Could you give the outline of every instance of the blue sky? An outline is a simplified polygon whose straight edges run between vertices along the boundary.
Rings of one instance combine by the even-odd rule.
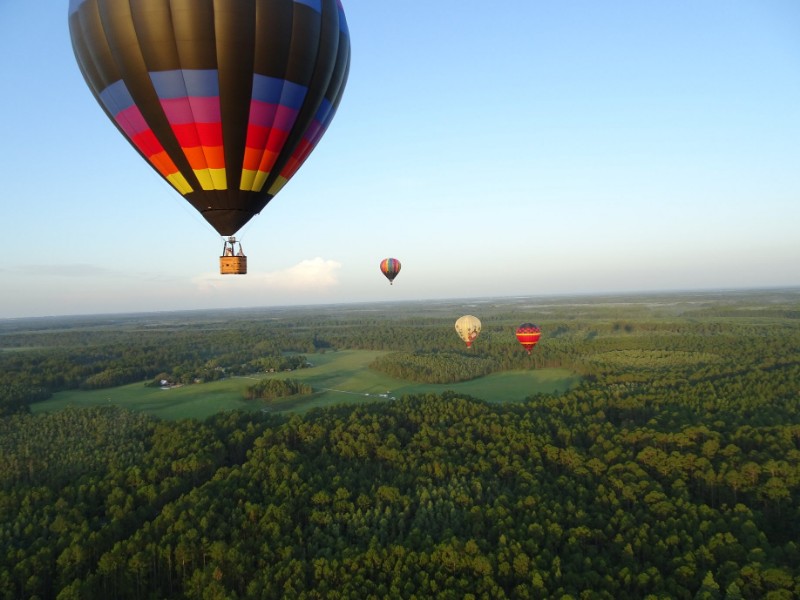
[[[343,0],[352,39],[352,72],[337,116],[312,156],[279,195],[241,231],[250,273],[242,278],[217,274],[221,240],[213,229],[136,154],[97,107],[74,62],[67,26],[67,3],[0,0],[0,50],[2,54],[0,230],[5,241],[0,267],[0,318],[9,317],[441,298],[800,286],[800,3],[795,0],[615,0],[405,1]],[[392,255],[404,266],[392,287],[378,272],[378,261]]]

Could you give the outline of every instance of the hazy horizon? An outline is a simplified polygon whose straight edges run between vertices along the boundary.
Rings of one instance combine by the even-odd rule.
[[[571,300],[594,299],[599,301],[608,300],[658,298],[698,296],[713,299],[728,295],[797,295],[800,302],[800,286],[744,288],[705,288],[688,289],[627,291],[623,292],[605,291],[565,294],[513,295],[449,297],[438,297],[411,299],[356,300],[352,301],[318,303],[261,305],[222,307],[200,307],[136,311],[48,314],[5,317],[0,317],[0,322],[32,320],[87,318],[95,317],[104,318],[214,312],[283,311],[343,307],[401,305],[427,302],[444,305],[461,304],[466,307],[472,304],[493,302],[510,304],[521,301],[534,301],[536,306],[546,307],[549,300],[558,306],[569,305]]]

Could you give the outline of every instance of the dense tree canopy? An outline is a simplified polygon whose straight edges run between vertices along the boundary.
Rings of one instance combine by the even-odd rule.
[[[552,319],[538,319],[545,334],[530,358],[505,331],[521,316],[504,304],[482,314],[484,330],[472,354],[463,353],[454,334],[438,332],[443,316],[387,317],[398,338],[382,369],[405,367],[417,378],[430,358],[431,372],[444,373],[453,366],[437,359],[452,354],[455,364],[472,360],[493,370],[567,364],[584,376],[580,385],[560,395],[533,395],[521,404],[490,404],[450,392],[354,406],[333,406],[299,415],[222,413],[205,421],[163,421],[110,406],[32,415],[21,411],[41,390],[84,385],[88,378],[109,369],[150,365],[143,381],[183,367],[209,363],[232,370],[264,356],[298,356],[343,348],[379,346],[369,318],[327,315],[222,323],[204,330],[187,322],[168,334],[130,334],[130,324],[0,331],[6,414],[0,424],[0,598],[525,598],[792,598],[800,596],[800,315],[795,296],[785,305],[748,297],[678,305],[669,301],[542,308]],[[129,364],[123,348],[126,336],[133,341]]]

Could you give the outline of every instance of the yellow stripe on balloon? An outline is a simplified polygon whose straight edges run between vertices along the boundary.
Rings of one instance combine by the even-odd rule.
[[[253,183],[257,172],[253,170],[242,169],[241,176],[240,185],[239,189],[245,191],[253,191]]]
[[[285,185],[289,181],[285,177],[279,176],[273,184],[268,191],[269,194],[273,196],[277,194]]]
[[[191,186],[180,172],[176,172],[166,177],[166,178],[171,185],[182,195],[192,192],[193,190]]]
[[[225,167],[220,169],[209,169],[214,186],[214,189],[221,190],[227,189],[227,184],[226,171]]]
[[[200,170],[193,170],[203,190],[222,190],[227,189],[226,173],[226,169],[204,169]]]
[[[253,191],[260,192],[262,189],[266,181],[270,174],[270,172],[261,171],[259,170],[256,174],[255,179],[253,183]]]
[[[270,173],[261,171],[243,169],[240,184],[240,190],[246,191],[259,192],[263,187],[265,182]]]
[[[200,170],[194,170],[195,175],[200,183],[201,189],[206,190],[214,190],[213,181],[209,172],[208,169],[204,169]]]

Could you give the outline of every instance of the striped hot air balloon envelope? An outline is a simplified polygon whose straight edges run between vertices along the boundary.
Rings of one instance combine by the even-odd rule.
[[[541,331],[539,327],[531,323],[522,323],[516,330],[516,336],[521,345],[527,350],[528,354],[530,354],[532,349],[538,342],[541,336]]]
[[[394,258],[387,258],[380,262],[380,270],[389,281],[391,286],[392,283],[393,285],[393,281],[401,269],[401,265],[400,261]]]
[[[295,174],[325,133],[339,105],[348,75],[350,59],[349,31],[340,1],[336,0],[70,0],[68,20],[73,49],[83,76],[102,109],[145,160],[223,236],[233,235],[268,203]]]

